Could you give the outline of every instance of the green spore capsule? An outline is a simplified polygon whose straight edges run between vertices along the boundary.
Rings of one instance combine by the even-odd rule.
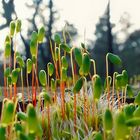
[[[67,79],[67,71],[63,66],[62,68],[62,80],[64,83]]]
[[[82,64],[82,53],[80,48],[75,48],[74,50],[74,54],[75,60],[77,63],[80,68]]]
[[[56,84],[54,79],[52,77],[51,80],[51,90],[54,92],[56,89]]]
[[[42,86],[46,86],[47,83],[46,78],[46,72],[43,70],[42,69],[39,73],[39,80]]]
[[[19,63],[20,68],[24,68],[25,66],[25,64],[23,58],[21,56],[17,56],[16,58],[18,65]]]
[[[65,56],[62,56],[61,60],[62,66],[63,67],[66,69],[68,69],[68,62]]]
[[[122,73],[123,77],[122,82],[123,87],[125,87],[128,83],[128,74],[126,70],[123,70]]]
[[[57,46],[55,49],[55,61],[58,61],[59,57],[59,48]]]
[[[47,65],[48,71],[49,76],[52,76],[54,72],[54,65],[53,64],[49,62]]]
[[[7,35],[5,39],[5,45],[7,43],[11,44],[11,39],[9,35]]]
[[[84,53],[83,56],[82,64],[83,72],[84,75],[88,75],[90,71],[91,62],[88,54],[86,53]]]
[[[7,77],[10,75],[11,70],[8,66],[4,72],[4,76]]]
[[[15,84],[17,83],[19,71],[17,67],[16,69],[12,70],[12,83]]]
[[[80,78],[79,78],[74,86],[73,91],[74,95],[76,93],[79,93],[84,83],[84,78],[82,77]]]
[[[41,27],[38,32],[38,42],[41,43],[42,43],[45,35],[45,28],[43,27]]]
[[[7,100],[5,104],[4,104],[2,117],[1,121],[1,125],[5,127],[11,123],[13,119],[14,113],[14,105],[13,101]]]
[[[9,58],[11,55],[11,45],[7,42],[5,45],[5,49],[4,53],[6,58]]]
[[[121,74],[119,74],[116,76],[115,85],[117,89],[121,89],[123,85],[123,75]]]
[[[121,65],[122,63],[122,62],[119,56],[112,53],[108,53],[107,56],[110,62],[116,65]]]
[[[101,79],[99,75],[94,75],[93,88],[93,97],[96,102],[98,101],[101,95],[103,90],[102,83]]]
[[[103,119],[104,128],[107,133],[111,133],[113,126],[113,119],[111,111],[108,109],[107,108],[104,114]]]
[[[36,56],[37,52],[37,42],[33,40],[31,40],[30,43],[30,52],[32,56]]]
[[[10,24],[10,35],[12,38],[15,32],[16,25],[14,21],[11,21]]]
[[[31,59],[29,57],[26,62],[27,72],[29,75],[31,73],[33,64]]]
[[[54,40],[56,44],[60,44],[61,43],[61,39],[59,34],[55,34],[54,36]]]
[[[21,31],[21,27],[22,23],[21,20],[17,19],[19,20],[16,20],[16,33],[20,32]]]
[[[31,35],[31,41],[32,41],[37,43],[38,39],[38,35],[36,31],[33,31]]]
[[[68,53],[72,52],[71,51],[71,48],[66,44],[61,44],[60,47],[62,49]]]

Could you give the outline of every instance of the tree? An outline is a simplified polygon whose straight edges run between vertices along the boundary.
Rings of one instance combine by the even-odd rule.
[[[106,55],[108,52],[112,53],[114,52],[113,47],[113,39],[112,30],[111,32],[113,25],[112,23],[111,25],[110,18],[110,2],[109,2],[106,9],[104,14],[103,15],[99,20],[99,22],[96,26],[96,32],[95,30],[96,40],[95,42],[94,45],[92,52],[92,55],[95,60],[97,64],[97,70],[99,74],[103,77],[105,77],[105,75],[104,75],[106,71],[105,70],[105,63]],[[109,75],[112,76],[114,71],[114,68],[112,64],[109,64]]]
[[[139,60],[140,52],[140,30],[137,30],[135,31],[129,35],[124,43],[122,44],[121,45],[123,49],[120,52],[120,56],[122,57],[123,63],[124,68],[127,69],[128,72],[130,76],[132,76],[136,74],[139,74],[140,72],[139,65],[140,67],[140,58]]]
[[[17,15],[15,9],[14,0],[8,0],[10,1],[2,0],[2,6],[3,12],[0,13],[2,17],[3,18],[7,21],[6,22],[0,26],[0,30],[2,30],[4,28],[8,27],[10,23],[13,19],[12,17],[13,15],[16,19]]]

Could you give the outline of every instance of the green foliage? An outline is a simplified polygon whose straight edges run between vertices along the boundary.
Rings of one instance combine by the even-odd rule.
[[[14,114],[14,105],[13,101],[7,100],[5,104],[4,104],[2,117],[1,120],[1,125],[5,127],[10,124],[13,120]]]
[[[129,98],[133,98],[134,97],[134,93],[131,86],[129,85],[127,85],[127,93]]]
[[[6,128],[2,126],[0,126],[0,136],[1,140],[6,140]]]
[[[94,140],[103,140],[103,137],[101,133],[99,132],[97,132],[94,136]]]
[[[126,124],[125,119],[124,113],[122,112],[117,112],[115,116],[114,121],[115,134],[114,138],[115,136],[115,140],[124,139],[128,137],[129,137],[130,131]]]
[[[134,103],[138,105],[140,105],[140,91],[135,98]]]
[[[113,125],[113,119],[112,112],[108,109],[106,109],[103,117],[104,131],[107,131],[105,132],[110,133],[112,131]]]
[[[124,106],[124,114],[126,119],[129,119],[133,117],[133,114],[135,110],[135,106],[132,104]]]
[[[42,133],[42,129],[38,119],[37,116],[36,112],[32,104],[29,104],[27,108],[27,116],[28,116],[27,120],[27,124],[29,131],[29,133],[33,134],[37,134],[36,135],[41,137],[43,132]]]

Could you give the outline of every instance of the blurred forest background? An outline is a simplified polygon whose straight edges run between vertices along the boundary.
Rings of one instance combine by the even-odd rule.
[[[127,69],[129,76],[137,75],[140,74],[140,67],[139,69],[140,63],[140,29],[133,30],[133,24],[131,23],[130,16],[128,12],[124,12],[119,18],[119,29],[114,31],[116,24],[111,22],[110,18],[111,18],[110,2],[107,2],[105,6],[106,7],[104,11],[101,16],[100,16],[96,25],[93,25],[93,28],[95,28],[95,32],[93,32],[96,38],[86,40],[86,48],[90,51],[92,59],[93,57],[97,63],[97,72],[103,77],[105,77],[105,56],[107,52],[111,52],[116,54],[120,56],[123,60],[123,64],[118,70]],[[49,46],[48,37],[52,38],[55,31],[62,36],[62,32],[63,28],[58,30],[54,23],[58,22],[61,17],[59,10],[61,9],[57,9],[54,0],[30,0],[30,2],[25,2],[25,6],[33,12],[25,12],[31,16],[23,22],[28,26],[24,26],[24,28],[18,37],[21,41],[17,42],[19,50],[24,57],[25,55],[25,61],[30,55],[29,42],[32,31],[37,31],[39,27],[37,22],[41,22],[44,26],[46,30],[46,35],[44,43],[39,47],[39,64],[38,62],[40,68],[45,68],[47,62],[51,61],[51,55]],[[17,12],[15,8],[15,0],[1,0],[1,4],[0,17],[1,17],[0,24],[0,31],[4,30],[9,27],[10,21],[18,18],[22,20],[21,17],[17,17]],[[80,37],[78,30],[75,26],[75,24],[68,21],[65,21],[67,25],[67,31],[71,34],[73,41],[72,43],[68,38],[66,42],[72,45]],[[0,76],[3,72],[2,67],[3,50],[1,48],[0,55],[1,63],[1,67]],[[110,68],[110,74],[117,69],[112,66]],[[81,42],[85,42],[82,38]],[[1,39],[2,34],[0,34]],[[93,5],[93,7],[97,5]],[[73,16],[75,15],[70,15]],[[80,47],[80,42],[79,44]]]

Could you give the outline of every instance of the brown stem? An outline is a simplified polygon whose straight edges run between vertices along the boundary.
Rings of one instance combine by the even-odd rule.
[[[10,99],[12,99],[12,85],[9,86],[10,90]]]
[[[25,112],[25,102],[24,99],[25,101],[24,96],[24,88],[23,75],[23,71],[21,67],[21,78],[22,90],[22,95],[23,105],[23,109]]]
[[[14,85],[14,102],[16,99],[17,91],[16,82]]]
[[[48,112],[48,139],[50,140],[51,138],[51,133],[50,120],[50,107],[48,102],[47,106]]]
[[[32,102],[34,105],[34,65],[33,63],[32,72]]]
[[[61,109],[63,121],[65,118],[65,99],[64,94],[65,86],[64,82],[61,82]]]
[[[108,106],[110,109],[110,100],[109,102],[110,96],[110,89],[108,75],[108,54],[106,57],[106,73],[107,87],[107,96]]]
[[[113,79],[112,92],[112,98],[111,111],[113,108],[114,102],[114,98],[115,86],[115,74],[116,76],[115,72],[113,75]]]
[[[6,83],[6,77],[4,75],[4,97],[7,98],[8,94],[7,96]],[[3,69],[5,73],[6,67],[6,63],[5,52],[4,54],[4,58]]]
[[[26,71],[26,79],[27,89],[28,101],[30,100],[30,95],[29,84],[28,77],[28,73]]]
[[[76,133],[76,123],[77,125],[76,121],[77,117],[77,114],[76,111],[77,113],[76,109],[77,105],[76,107],[76,94],[74,94],[74,130]]]

